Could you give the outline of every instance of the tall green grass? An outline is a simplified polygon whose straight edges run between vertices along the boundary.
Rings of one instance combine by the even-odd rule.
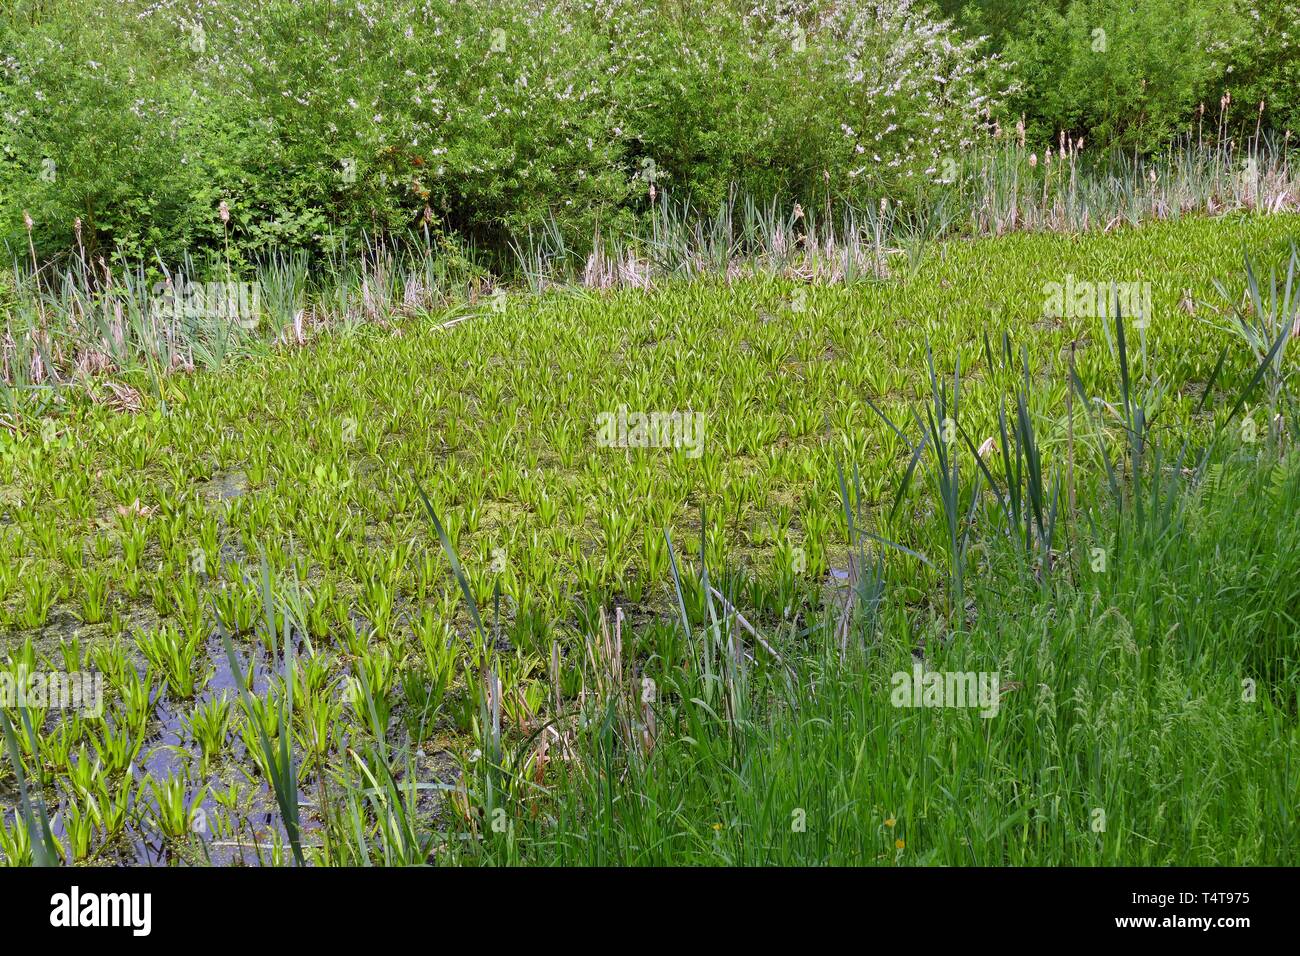
[[[693,648],[684,668],[652,656],[637,666],[656,681],[652,749],[616,717],[639,701],[610,681],[557,717],[572,748],[542,787],[511,805],[508,830],[450,843],[444,860],[466,863],[573,865],[1252,865],[1293,863],[1300,841],[1294,798],[1300,773],[1300,645],[1293,612],[1300,602],[1300,518],[1293,506],[1300,489],[1300,462],[1273,445],[1243,453],[1240,442],[1220,440],[1209,451],[1201,480],[1186,481],[1148,432],[1123,372],[1128,427],[1141,429],[1146,465],[1134,453],[1121,473],[1095,459],[1078,489],[1081,518],[1053,576],[1046,560],[1054,542],[1037,466],[1029,468],[1026,508],[1004,490],[968,508],[977,573],[962,572],[969,548],[953,538],[949,585],[955,598],[969,595],[973,613],[959,621],[929,620],[885,582],[870,614],[854,617],[845,647],[834,606],[801,632],[782,635],[775,650],[784,665],[748,668],[744,684],[721,678],[683,603],[679,625]],[[978,708],[900,708],[891,698],[891,673],[927,671],[996,672],[1000,691],[996,715],[982,717]],[[1005,488],[1020,487],[1025,459],[1038,460],[1023,392],[1016,397],[1017,423],[1001,433]],[[919,424],[934,461],[936,495],[956,497],[956,443],[943,441],[932,410]],[[746,640],[734,604],[725,598],[704,625],[724,645]],[[839,481],[851,529],[856,508],[842,469]],[[936,384],[934,411],[957,414]],[[1127,368],[1122,321],[1117,323],[1121,369]],[[897,552],[881,542],[882,569]],[[981,465],[994,489],[1002,483]]]

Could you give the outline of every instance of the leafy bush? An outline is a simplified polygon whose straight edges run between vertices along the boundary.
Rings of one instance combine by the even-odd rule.
[[[617,162],[617,145],[592,102],[600,99],[598,50],[553,12],[532,13],[522,2],[489,9],[439,0],[397,4],[374,16],[362,4],[269,0],[240,6],[181,0],[160,4],[100,0],[83,19],[53,13],[21,28],[10,21],[1,102],[10,134],[3,167],[5,239],[25,245],[20,209],[32,210],[42,257],[68,248],[78,216],[92,254],[103,246],[174,261],[189,246],[227,247],[235,260],[283,247],[328,248],[339,234],[390,231],[441,217],[460,229],[484,235],[540,221],[548,205],[572,209],[575,222],[622,198],[625,188]],[[229,234],[217,213],[223,201],[230,211]]]
[[[1276,132],[1300,135],[1300,4],[1294,0],[1240,0],[1238,14],[1245,27],[1224,43],[1228,65],[1223,85],[1247,111],[1262,101],[1266,103],[1264,122]]]
[[[325,251],[372,236],[426,228],[501,254],[512,238],[546,229],[582,246],[598,231],[622,232],[664,195],[711,209],[733,190],[760,200],[872,202],[882,194],[900,198],[946,175],[994,118],[1007,128],[1024,115],[1031,148],[1056,142],[1060,131],[1141,152],[1158,150],[1228,91],[1232,132],[1253,132],[1264,99],[1262,124],[1280,132],[1300,122],[1300,48],[1297,0],[1044,0],[930,0],[551,0],[502,0],[489,5],[442,0],[396,0],[379,8],[353,0],[87,0],[75,10],[33,0],[17,0],[0,18],[0,240],[25,255],[24,209],[31,212],[38,258],[54,258],[81,241],[89,255],[175,262],[189,252],[247,272],[274,249]]]
[[[91,253],[98,252],[97,236],[121,243],[129,252],[174,254],[193,241],[201,220],[186,199],[201,187],[203,170],[187,161],[186,148],[194,114],[189,89],[167,77],[167,49],[153,22],[88,14],[84,17],[54,16],[27,32],[5,27],[4,85],[0,89],[0,110],[7,130],[0,205],[7,239],[12,246],[26,247],[21,211],[28,208],[39,227],[36,234],[38,252],[43,255],[68,248],[73,243],[74,225],[79,219]],[[138,53],[148,43],[158,52],[152,61]]]
[[[980,61],[976,42],[959,38],[949,24],[932,20],[908,0],[879,3],[781,2],[735,3],[722,15],[705,6],[672,15],[637,0],[604,0],[596,5],[610,26],[617,61],[625,65],[619,76],[621,119],[641,168],[706,204],[720,201],[732,185],[755,196],[873,195],[921,173],[930,174],[975,138],[992,100],[986,93],[999,79],[997,59]]]
[[[1300,6],[1293,0],[1142,0],[1134,4],[1101,0],[935,0],[941,15],[955,17],[969,36],[987,35],[988,48],[1005,52],[1019,84],[1019,95],[1009,98],[1001,121],[1013,123],[1024,114],[1031,137],[1038,141],[1055,139],[1061,129],[1097,144],[1154,149],[1165,146],[1167,137],[1193,123],[1211,132],[1222,119],[1233,134],[1252,134],[1257,126],[1281,135],[1300,130]],[[1227,93],[1232,99],[1223,118],[1213,106]],[[1257,107],[1261,100],[1267,104],[1261,118]]]
[[[26,246],[21,210],[31,209],[40,257],[68,250],[78,217],[88,250],[175,261],[186,249],[206,249],[240,267],[276,248],[327,250],[341,240],[429,225],[500,251],[509,238],[554,222],[569,235],[586,239],[598,228],[624,226],[647,209],[651,182],[680,198],[712,205],[734,185],[761,198],[862,197],[929,174],[978,135],[1000,75],[998,61],[980,61],[976,45],[904,0],[658,3],[653,0],[507,0],[489,6],[444,0],[398,0],[383,7],[326,1],[91,0],[75,15],[31,2],[7,18],[0,103],[6,122],[1,236],[15,246]],[[58,176],[41,178],[48,158]]]
[[[1135,0],[1129,4],[1108,0],[1072,0],[1061,11],[1053,4],[1036,5],[1026,16],[1026,22],[1006,44],[1006,57],[1015,62],[1023,85],[1009,103],[1011,115],[1023,114],[1031,141],[1054,143],[1062,130],[1104,143],[1148,152],[1162,147],[1179,131],[1227,64],[1212,48],[1212,41],[1231,34],[1240,27],[1228,0]]]

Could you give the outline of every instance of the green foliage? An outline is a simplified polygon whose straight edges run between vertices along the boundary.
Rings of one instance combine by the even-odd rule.
[[[34,4],[0,17],[6,55],[0,63],[0,111],[6,119],[0,170],[0,237],[17,250],[26,246],[22,209],[34,218],[38,258],[46,259],[74,247],[76,221],[89,256],[121,250],[130,258],[178,262],[187,249],[242,266],[276,249],[327,251],[347,240],[429,224],[498,252],[513,238],[555,222],[570,239],[624,226],[647,209],[649,182],[681,199],[713,205],[735,184],[760,196],[854,195],[925,174],[973,140],[990,105],[995,70],[976,57],[976,46],[931,21],[907,0],[739,4],[659,3],[648,0],[513,0],[489,5],[437,0],[402,0],[376,9],[354,2],[259,0],[239,4],[181,0],[90,0],[74,14]]]
[[[1245,23],[1245,29],[1227,38],[1228,73],[1223,83],[1248,117],[1261,101],[1265,103],[1264,122],[1276,133],[1290,131],[1292,143],[1300,136],[1300,4],[1293,0],[1239,0],[1237,17]]]
[[[175,861],[426,862],[1254,863],[1294,856],[1294,707],[1300,663],[1291,616],[1300,582],[1294,416],[1274,426],[1270,392],[1289,402],[1294,359],[1259,342],[1293,326],[1296,216],[1237,215],[1080,235],[1037,234],[949,244],[898,277],[829,284],[766,274],[665,281],[656,288],[514,296],[493,308],[365,324],[302,348],[266,349],[215,372],[162,376],[138,413],[67,399],[50,418],[7,417],[0,435],[0,613],[10,633],[5,674],[91,670],[104,674],[103,720],[36,703],[3,712],[15,730],[5,742],[6,798],[0,853],[13,862],[130,860],[148,828]],[[996,716],[892,706],[889,675],[909,668],[919,645],[930,669],[999,671],[1010,685]],[[1101,315],[1050,310],[1051,282],[1151,281],[1151,310],[1127,326]],[[701,428],[664,445],[602,441],[602,417],[621,408],[699,413]],[[1103,836],[1088,827],[1097,807],[1110,819]],[[241,780],[256,793],[255,809],[239,806]],[[44,812],[59,822],[58,843],[44,837]],[[1106,551],[1108,572],[1091,568],[1092,548]],[[72,621],[90,603],[103,623]]]
[[[9,631],[0,676],[96,672],[108,688],[93,719],[48,695],[0,707],[0,860],[11,864],[132,861],[147,842],[172,862],[368,863],[1251,864],[1293,859],[1300,570],[1294,330],[1300,328],[1295,177],[1274,144],[1229,139],[1294,114],[1294,0],[1230,9],[1227,0],[1044,0],[1026,10],[994,0],[961,9],[971,40],[904,0],[507,0],[489,5],[452,0],[88,0],[83,6],[14,0],[0,17],[0,238],[21,267],[1,271],[0,626]],[[927,670],[997,672],[997,712],[899,707],[888,685],[921,658]],[[500,256],[510,237],[536,295],[487,288],[472,242]],[[228,315],[228,290],[178,299],[173,262],[188,275],[248,276],[249,299]],[[1224,86],[1215,139],[1161,150]],[[1099,157],[1055,139],[1063,131],[1133,151]],[[981,145],[990,117],[1008,132],[1023,111],[1026,140]],[[1108,315],[1095,292],[1122,286],[1137,315]]]
[[[1287,608],[1299,598],[1300,552],[1291,545],[1300,526],[1285,497],[1300,492],[1300,470],[1293,458],[1273,466],[1251,462],[1220,466],[1202,487],[1179,496],[1187,527],[1163,539],[1134,543],[1119,563],[1062,573],[1051,594],[1017,565],[1002,535],[981,536],[979,550],[995,570],[970,582],[977,614],[962,633],[930,633],[920,649],[915,619],[889,590],[875,621],[855,621],[847,664],[825,618],[812,639],[778,647],[796,671],[793,692],[767,668],[753,668],[754,705],[742,723],[707,705],[709,685],[698,668],[660,683],[657,745],[649,755],[596,719],[576,738],[579,757],[560,769],[547,815],[532,815],[525,803],[510,810],[514,840],[457,846],[455,859],[465,862],[624,866],[725,866],[1286,865],[1300,836],[1289,802],[1300,740],[1294,720],[1300,652]],[[997,709],[897,706],[891,697],[899,674],[911,677],[918,668],[933,674],[984,673],[998,680]],[[1134,534],[1134,520],[1100,508],[1097,514],[1122,537]]]
[[[1023,114],[1035,143],[1054,139],[1060,129],[1102,147],[1112,145],[1149,151],[1163,147],[1167,138],[1192,126],[1212,128],[1221,123],[1236,133],[1252,134],[1257,126],[1280,138],[1300,132],[1300,28],[1300,7],[1292,0],[1065,0],[935,0],[941,15],[955,18],[971,36],[986,35],[989,48],[1003,52],[1019,87],[1000,119],[1007,126]],[[1226,93],[1231,97],[1232,109],[1215,109]],[[1267,104],[1261,117],[1258,107],[1261,100]]]
[[[1223,77],[1226,63],[1212,51],[1212,39],[1233,35],[1240,28],[1232,6],[1225,0],[1140,0],[1134,3],[1119,3],[1114,0],[1072,0],[1060,10],[1050,3],[1033,6],[1004,47],[1007,58],[1015,62],[1022,87],[1008,102],[1009,116],[1023,114],[1032,143],[1055,143],[1060,131],[1092,139],[1095,143],[1148,152],[1163,147],[1184,126],[1213,83]]]
[[[730,187],[760,199],[777,195],[807,199],[818,196],[871,197],[935,175],[944,158],[956,156],[975,141],[1002,77],[997,58],[980,58],[977,43],[961,39],[906,0],[890,3],[834,3],[814,0],[792,3],[657,4],[643,0],[602,0],[592,6],[609,25],[614,62],[621,64],[614,87],[621,128],[630,141],[641,178],[710,206],[724,199]]]
[[[36,257],[43,261],[80,247],[88,256],[179,263],[188,252],[202,265],[245,272],[271,252],[302,249],[320,255],[371,236],[424,228],[465,239],[500,262],[510,243],[551,230],[571,243],[617,233],[648,216],[653,195],[712,209],[731,193],[817,204],[827,198],[862,203],[924,191],[980,140],[991,119],[1010,129],[1023,114],[1031,148],[1041,148],[1064,132],[1093,144],[1149,153],[1193,126],[1283,134],[1300,120],[1296,0],[1031,0],[942,0],[926,7],[909,0],[726,0],[506,0],[488,5],[440,0],[399,0],[375,10],[354,1],[88,0],[75,9],[23,0],[0,15],[0,240],[19,258],[28,244],[22,211],[31,213]]]
[[[170,77],[179,56],[159,19],[139,20],[109,11],[102,8],[78,11],[76,16],[49,13],[24,30],[7,21],[1,28],[7,40],[0,93],[0,108],[7,130],[0,167],[0,237],[21,251],[27,244],[20,212],[26,208],[40,225],[36,235],[38,256],[44,258],[73,246],[78,220],[90,255],[111,252],[115,242],[137,258],[158,252],[169,257],[213,234],[204,224],[213,216],[197,202],[207,174],[190,150],[197,111],[189,89]],[[100,249],[101,236],[109,245]]]

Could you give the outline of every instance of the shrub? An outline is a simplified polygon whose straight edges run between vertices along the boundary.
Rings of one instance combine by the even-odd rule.
[[[382,7],[335,0],[89,0],[75,13],[29,2],[0,20],[7,38],[0,101],[6,124],[1,235],[12,244],[26,245],[21,209],[31,209],[42,258],[69,249],[78,217],[88,250],[175,261],[187,250],[207,250],[241,269],[275,249],[327,250],[339,242],[431,224],[501,251],[509,238],[553,223],[571,237],[588,239],[597,228],[622,228],[647,210],[651,181],[681,199],[712,206],[734,186],[758,198],[865,198],[926,177],[979,136],[1001,78],[999,61],[979,59],[978,44],[904,0],[794,1],[508,0],[488,5],[440,0],[397,0]],[[223,201],[231,214],[227,225],[216,214]],[[58,176],[41,178],[48,158]]]
[[[25,31],[6,26],[0,109],[7,132],[4,162],[0,167],[0,211],[3,215],[4,237],[12,246],[26,247],[21,211],[28,208],[39,227],[34,235],[41,256],[67,249],[73,242],[74,224],[80,218],[89,253],[99,253],[99,237],[134,254],[174,255],[199,237],[192,233],[202,221],[187,198],[200,189],[204,171],[186,159],[194,113],[190,90],[168,76],[168,49],[153,22],[104,16],[103,9],[75,17],[56,14]],[[137,54],[147,43],[157,48],[153,60]]]
[[[1062,10],[1051,4],[1035,5],[1005,47],[1007,58],[1015,62],[1022,87],[1009,101],[1009,117],[1024,114],[1029,135],[1034,142],[1055,142],[1061,130],[1102,143],[1148,152],[1164,147],[1226,70],[1226,55],[1215,50],[1215,41],[1235,35],[1242,25],[1228,0],[1138,0],[1122,3],[1111,0],[1072,0]]]
[[[42,257],[69,247],[78,216],[91,253],[102,247],[174,261],[189,246],[230,247],[235,261],[284,247],[327,248],[337,235],[404,229],[438,215],[466,232],[488,235],[539,223],[549,206],[571,210],[570,221],[588,223],[626,192],[616,149],[601,110],[600,50],[557,14],[516,1],[488,9],[438,0],[398,3],[372,16],[362,4],[268,0],[241,5],[184,0],[155,4],[99,0],[82,16],[53,13],[22,24],[9,20],[0,103],[9,129],[3,166],[5,239],[25,245],[20,209],[32,210]],[[229,236],[216,213],[223,200],[230,210]],[[493,51],[494,30],[501,30],[504,49]]]
[[[859,198],[876,194],[914,177],[938,172],[942,161],[974,141],[987,115],[1001,74],[998,58],[980,59],[978,42],[960,37],[949,22],[933,20],[910,0],[841,3],[818,0],[732,2],[718,6],[649,4],[641,0],[599,0],[592,6],[609,26],[616,61],[623,64],[616,85],[621,124],[640,169],[654,171],[667,187],[707,205],[721,200],[733,183],[744,193],[766,197],[780,194],[805,200],[828,194]]]
[[[1245,27],[1231,36],[1222,45],[1228,64],[1222,85],[1247,112],[1265,102],[1264,121],[1274,132],[1300,134],[1300,4],[1294,0],[1240,0],[1238,14]]]

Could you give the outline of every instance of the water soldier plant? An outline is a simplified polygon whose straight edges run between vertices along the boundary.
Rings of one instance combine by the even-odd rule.
[[[9,863],[146,861],[316,865],[443,863],[1265,863],[1295,855],[1297,649],[1287,610],[1297,598],[1293,383],[1295,217],[1284,214],[1182,220],[1076,236],[1047,233],[945,243],[888,281],[818,282],[772,273],[662,277],[651,287],[559,288],[322,336],[279,344],[202,373],[138,378],[139,408],[61,397],[0,433],[3,677],[26,696],[2,701],[7,756],[0,769],[0,854]],[[997,707],[893,706],[890,675],[999,674]],[[1151,315],[1052,313],[1049,286],[1069,274],[1091,282],[1151,282]],[[700,415],[699,457],[682,444],[600,444],[600,418],[622,409]],[[101,716],[30,691],[29,675],[93,672],[103,675]]]

